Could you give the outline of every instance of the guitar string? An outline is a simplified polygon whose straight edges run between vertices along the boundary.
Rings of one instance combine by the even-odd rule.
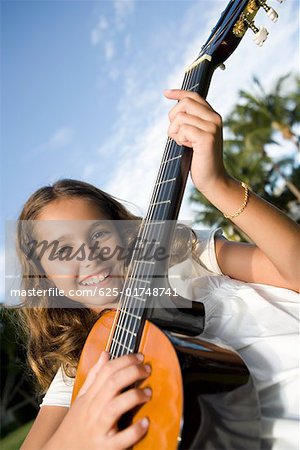
[[[127,350],[130,352],[134,350],[131,347],[132,342],[134,335],[132,329],[136,330],[136,326],[138,323],[137,318],[133,316],[132,310],[138,312],[144,307],[137,305],[138,299],[134,297],[133,309],[131,306],[131,314],[129,317],[128,312],[125,308],[128,308],[128,304],[132,298],[131,294],[132,290],[132,285],[125,288],[129,291],[129,296],[126,294],[126,300],[122,304],[120,311],[120,314],[117,326],[118,330],[115,330],[114,340],[112,343],[110,352],[112,357],[118,357],[117,353],[115,351],[117,346],[122,355]],[[197,70],[191,70],[187,77],[185,76],[182,89],[185,89],[189,83],[192,84],[191,92],[198,84],[194,84],[194,79],[197,79],[199,68],[197,66]],[[168,159],[174,148],[175,153],[179,146],[173,145],[174,141],[168,140],[165,153]],[[155,202],[160,192],[162,192],[161,197],[165,198],[165,193],[168,188],[166,185],[166,190],[163,186],[160,191],[157,187],[153,193],[152,198]],[[142,272],[140,266],[135,260],[136,266],[132,272],[136,275],[140,268],[140,275],[138,276],[145,275],[144,271],[146,267],[142,265]],[[172,167],[170,164],[167,168],[165,175],[167,180],[173,178],[175,174],[171,175],[167,172],[172,172]],[[159,185],[160,182],[165,171],[161,169],[156,181],[155,186]],[[159,206],[158,213],[161,213],[160,209],[163,205],[164,211],[168,206],[165,204]],[[154,209],[154,204],[149,210],[150,214],[147,215],[150,217]],[[145,235],[149,226],[146,225],[143,229],[143,234]],[[124,342],[127,343],[129,338],[129,344],[124,346]],[[134,278],[130,277],[131,285]],[[170,184],[170,191],[172,190],[172,186]],[[158,235],[161,230],[161,228],[159,228]],[[126,334],[126,340],[123,339]],[[122,340],[123,344],[121,344],[120,339]],[[147,234],[151,236],[151,232]],[[122,345],[118,347],[118,343]],[[134,328],[131,324],[134,323]],[[145,220],[147,220],[147,216],[146,216]],[[126,284],[125,280],[124,287]]]
[[[132,351],[131,345],[133,338],[134,334],[132,334],[133,326],[132,328],[133,317],[134,316],[130,315],[129,320],[129,324],[124,324],[124,320],[123,318],[122,324],[118,331],[119,333],[117,334],[122,334],[123,336],[121,337],[124,337],[124,333],[128,335],[126,336],[129,340],[129,342],[128,346],[127,346],[123,344],[122,347],[122,354],[126,350]],[[197,78],[197,73],[192,73],[192,78]],[[193,90],[196,86],[193,82],[192,85],[192,89],[189,90]],[[138,299],[135,299],[134,308],[135,311],[136,307],[136,300]],[[128,313],[125,317],[127,322],[128,322]],[[128,298],[125,307],[126,307],[128,303],[129,299]],[[137,325],[137,321],[135,319],[135,326]],[[167,175],[167,179],[169,179],[169,175]],[[120,340],[117,337],[116,341]],[[127,344],[127,340],[126,338],[126,342]],[[127,312],[126,310],[125,313]]]
[[[126,316],[126,310],[124,311],[125,315],[125,321],[124,323],[124,318],[120,318],[118,326],[117,335],[114,342],[113,341],[114,345],[115,348],[118,342],[119,344],[120,335],[121,333],[121,338],[123,343],[121,351],[122,354],[124,354],[125,350],[132,351],[131,346],[134,334],[132,334],[133,327],[132,326],[133,319],[135,319],[132,315],[130,315],[129,319],[129,323],[125,323],[128,322],[128,313]],[[124,337],[125,333],[128,336],[125,336],[131,340],[129,340],[129,344],[128,346],[124,345]],[[122,310],[128,306],[129,299],[127,296],[127,301],[124,302],[126,303],[122,306]],[[133,310],[139,310],[142,308],[138,308],[136,304],[137,299],[136,298],[134,302],[134,306]],[[168,149],[172,150],[172,146],[173,142],[172,141],[170,146],[170,141],[168,144]],[[111,351],[113,357],[118,355],[115,354],[114,348],[112,348]],[[188,84],[190,76],[186,78],[187,84]],[[135,328],[138,322],[135,320],[134,322]],[[197,74],[193,74],[193,70],[192,75],[196,78]],[[169,179],[169,174],[167,174],[167,179]],[[184,82],[183,89],[186,87]],[[157,192],[157,196],[159,192],[159,190],[158,189]],[[129,292],[133,291],[129,288]],[[170,172],[172,169],[170,165],[170,167]],[[155,195],[153,195],[154,200],[155,199]],[[127,338],[125,342],[127,343]],[[194,87],[194,84],[191,85]],[[168,152],[167,155],[168,157]],[[163,188],[162,191],[164,190]],[[154,209],[153,207],[152,210]],[[150,211],[151,213],[151,208]],[[119,349],[121,348],[120,346]]]
[[[154,204],[158,197],[159,192],[162,192],[157,189],[157,184],[159,184],[163,178],[169,179],[168,173],[172,166],[164,164],[164,165],[160,167],[160,172],[155,184],[156,188],[154,190],[150,204],[152,204],[152,208],[150,208],[147,215],[143,221],[146,222],[146,226],[142,222],[142,237],[147,232],[149,228],[149,224],[147,222],[149,216],[152,212],[154,208],[153,202]],[[120,326],[116,333],[114,337],[115,341],[111,347],[111,353],[115,354],[114,353],[114,349],[118,340],[124,329],[128,330],[128,317],[130,318],[129,326],[131,325],[133,320],[133,316],[128,316],[127,311],[128,305],[130,301],[130,294],[123,303],[121,309],[120,316],[118,321]],[[163,162],[168,160],[170,156],[170,153],[174,147],[174,142],[169,138],[167,142],[167,147],[164,155]],[[127,290],[132,291],[133,278],[131,274],[130,283],[126,285]],[[134,265],[133,274],[137,273],[136,267],[139,269],[140,265],[134,261]],[[137,299],[134,300],[133,308],[134,310],[138,309],[136,303]],[[137,325],[137,321],[135,319],[135,326]],[[126,283],[125,281],[124,287]],[[149,231],[148,234],[149,237]]]

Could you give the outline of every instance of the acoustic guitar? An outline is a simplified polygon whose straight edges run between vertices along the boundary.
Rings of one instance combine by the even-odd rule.
[[[151,419],[147,435],[133,447],[137,450],[214,449],[260,449],[260,431],[259,408],[255,392],[248,369],[238,354],[226,347],[194,337],[203,332],[205,321],[204,304],[183,298],[171,288],[168,278],[169,258],[145,258],[148,244],[154,242],[166,249],[170,249],[174,237],[177,219],[190,167],[192,150],[177,144],[168,137],[149,206],[138,233],[138,244],[134,248],[117,309],[104,312],[95,324],[88,336],[79,361],[72,397],[73,403],[91,367],[95,364],[103,350],[109,350],[111,359],[139,351],[145,355],[145,363],[151,364],[152,373],[140,387],[150,386],[152,390],[152,399],[120,422],[128,423],[146,416]],[[259,9],[263,8],[274,22],[278,14],[262,0],[230,0],[195,61],[185,71],[182,89],[196,92],[205,98],[214,72],[218,67],[223,68],[224,62],[236,49],[248,29],[254,31],[256,43],[261,46],[267,37],[268,31],[263,27],[257,28],[253,20]],[[139,294],[156,288],[165,294],[158,296]]]

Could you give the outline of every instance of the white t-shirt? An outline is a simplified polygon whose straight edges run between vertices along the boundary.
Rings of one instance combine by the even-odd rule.
[[[246,363],[255,383],[259,398],[262,418],[262,436],[270,441],[272,450],[298,450],[299,434],[299,299],[298,294],[290,290],[267,285],[241,282],[222,275],[216,259],[214,240],[215,233],[222,234],[222,229],[216,230],[194,230],[198,236],[197,248],[200,264],[191,257],[169,269],[169,283],[183,297],[204,302],[206,314],[205,329],[199,338],[213,340],[217,338],[238,352]],[[68,377],[59,369],[40,405],[54,405],[70,407],[74,379]]]

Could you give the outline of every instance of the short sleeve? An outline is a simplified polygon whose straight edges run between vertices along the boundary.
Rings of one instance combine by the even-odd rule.
[[[63,370],[61,366],[57,372],[50,385],[47,392],[43,398],[42,403],[38,406],[42,407],[47,405],[56,406],[70,407],[73,388],[74,382],[74,378],[68,377]]]
[[[223,236],[223,231],[220,227],[215,229],[211,229],[199,230],[193,229],[197,237],[195,252],[199,260],[200,265],[210,272],[220,275],[223,275],[218,263],[216,255],[215,246],[215,236]]]

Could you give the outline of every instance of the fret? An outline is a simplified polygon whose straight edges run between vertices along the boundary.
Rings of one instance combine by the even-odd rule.
[[[136,314],[131,313],[126,310],[122,309],[120,310],[127,315],[132,317],[138,320],[141,320],[141,317],[136,315]],[[125,293],[124,295],[126,295]]]
[[[164,220],[160,221],[151,221],[145,224],[144,227],[148,226],[164,224],[166,221],[162,221]]]
[[[132,353],[133,353],[133,349],[131,349],[126,346],[117,340],[118,339],[112,338],[112,341],[116,343],[118,345],[124,348],[128,351]]]
[[[155,264],[155,262],[153,261],[147,261],[135,259],[134,262],[146,264]]]
[[[135,277],[130,277],[131,280],[137,280],[137,281],[149,284],[151,284],[151,282],[147,280],[142,280],[141,278]]]
[[[165,180],[154,184],[157,186],[165,183],[169,183],[174,181],[176,180],[175,176],[174,178],[166,180]]]
[[[127,333],[128,333],[134,336],[137,336],[137,333],[131,332],[133,331],[128,330],[120,325],[118,324],[117,323],[116,327],[126,332]]]
[[[178,156],[173,157],[169,159],[162,161],[161,165],[166,164],[168,162],[178,159],[182,157],[182,155],[178,155]]]
[[[191,87],[188,89],[187,88],[188,91],[192,91],[199,86],[199,83],[197,83]]]
[[[164,200],[166,201],[154,202],[155,203],[150,203],[150,207],[151,206],[162,204],[171,203],[171,200]]]
[[[141,241],[136,244],[135,248],[140,249],[144,248],[147,245],[159,245],[160,243],[160,241],[154,241],[156,242],[151,241],[143,240],[145,241]],[[165,220],[161,220],[160,223],[161,224],[166,222]]]
[[[140,241],[135,245],[135,249],[139,250],[144,248],[144,246],[149,245],[153,246],[154,245],[160,245],[160,241],[154,241],[156,242],[151,241],[147,241],[143,240],[145,241]],[[162,221],[159,223],[163,223],[166,221]]]
[[[134,299],[136,299],[143,302],[146,302],[146,299],[136,296],[128,294],[125,292],[124,295],[129,298]],[[134,291],[134,288],[133,289]],[[128,305],[127,306],[128,308]]]

